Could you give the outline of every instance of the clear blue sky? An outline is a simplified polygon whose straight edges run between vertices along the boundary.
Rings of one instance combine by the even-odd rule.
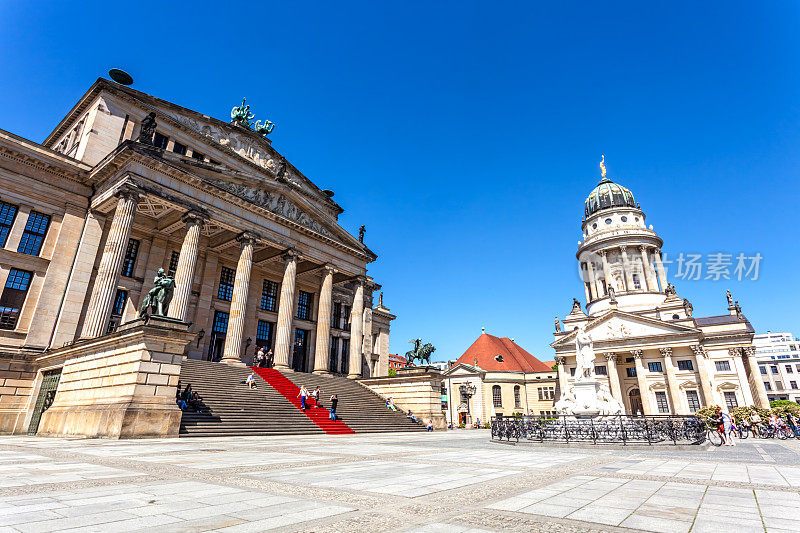
[[[131,72],[137,89],[225,120],[245,95],[257,117],[276,121],[272,144],[322,188],[332,188],[345,211],[339,221],[351,232],[366,223],[366,242],[381,256],[369,271],[384,287],[386,305],[399,316],[392,327],[392,352],[406,352],[408,339],[419,336],[437,346],[436,359],[457,358],[485,328],[492,334],[510,337],[543,360],[552,359],[552,317],[568,313],[573,295],[584,299],[575,259],[584,199],[599,179],[598,160],[605,153],[610,177],[631,189],[665,244],[664,253],[760,253],[764,256],[758,281],[675,281],[679,295],[692,300],[696,317],[726,313],[724,291],[729,287],[758,331],[800,330],[797,313],[800,260],[797,231],[800,194],[800,2],[614,2],[486,3],[458,2],[265,2],[249,8],[240,3],[116,2],[4,2],[0,4],[0,128],[40,142],[96,78],[115,66]]]

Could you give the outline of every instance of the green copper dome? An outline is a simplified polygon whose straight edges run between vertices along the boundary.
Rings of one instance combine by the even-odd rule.
[[[604,177],[589,195],[585,202],[585,215],[588,217],[597,212],[604,209],[616,207],[638,207],[638,206],[631,191],[624,187],[611,181],[610,179]]]

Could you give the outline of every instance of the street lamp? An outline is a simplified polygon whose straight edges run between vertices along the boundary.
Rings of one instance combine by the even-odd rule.
[[[459,389],[461,396],[466,398],[467,410],[467,423],[471,422],[470,407],[470,399],[476,392],[476,387],[470,383],[464,383],[459,386]]]

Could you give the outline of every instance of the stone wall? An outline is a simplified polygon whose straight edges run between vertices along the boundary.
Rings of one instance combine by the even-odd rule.
[[[148,324],[137,320],[124,325],[115,333],[56,350],[41,358],[41,363],[60,358],[65,360],[53,405],[42,415],[38,434],[49,436],[80,435],[94,437],[126,438],[178,436],[181,413],[175,400],[184,348],[193,338],[186,323],[154,316]]]
[[[0,434],[8,434],[23,433],[26,429],[24,425],[26,411],[36,375],[36,365],[29,360],[13,357],[1,357],[0,362]]]
[[[412,367],[398,370],[396,376],[360,379],[359,382],[384,398],[391,398],[396,406],[406,412],[412,411],[416,418],[426,423],[432,422],[435,429],[446,429],[447,425],[445,414],[441,408],[441,386],[443,378],[441,372],[431,367],[416,368]]]

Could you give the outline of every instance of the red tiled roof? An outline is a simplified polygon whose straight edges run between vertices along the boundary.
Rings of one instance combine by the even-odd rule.
[[[463,363],[469,365],[474,365],[477,359],[477,366],[484,370],[491,371],[544,372],[552,371],[552,363],[543,363],[508,338],[500,338],[484,333],[477,339],[456,362],[456,364]],[[503,363],[496,360],[497,355],[503,355]]]
[[[408,362],[406,358],[402,356],[395,354],[389,354],[388,358],[389,358],[390,361],[399,362],[405,364]]]
[[[547,366],[550,369],[552,369],[555,364],[556,364],[554,360],[550,361],[546,361],[542,363]]]

